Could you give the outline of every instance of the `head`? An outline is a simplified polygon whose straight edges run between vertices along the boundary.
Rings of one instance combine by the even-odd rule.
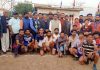
[[[33,15],[33,13],[32,12],[28,12],[28,15],[31,19]]]
[[[9,12],[5,11],[3,12],[3,16],[4,16],[8,17],[8,13]]]
[[[24,16],[27,20],[29,17],[29,16],[28,12],[24,12]]]
[[[47,37],[51,37],[52,35],[51,31],[48,31],[47,33]]]
[[[19,19],[23,19],[23,15],[21,14],[19,14]]]
[[[93,40],[93,34],[89,34],[87,37],[87,41],[90,42],[94,41]]]
[[[89,32],[88,31],[84,31],[84,35],[86,38],[89,34]]]
[[[14,12],[13,15],[13,16],[16,20],[18,17],[18,13]]]
[[[65,18],[65,14],[63,13],[61,13],[61,17],[60,15],[61,19]]]
[[[72,36],[76,36],[77,32],[76,30],[72,30],[71,32]]]
[[[96,16],[95,19],[95,21],[100,21],[100,16]]]
[[[87,19],[85,19],[84,23],[87,24],[89,24],[89,20]]]
[[[66,15],[65,18],[67,20],[70,18],[68,17],[70,16]]]
[[[34,19],[38,19],[38,14],[36,13],[34,13],[33,16]]]
[[[53,15],[51,11],[48,15],[49,18],[52,19],[53,19]]]
[[[53,19],[56,20],[58,19],[58,15],[56,14],[55,13]]]
[[[38,14],[39,19],[42,19],[43,18],[43,14],[41,13]]]
[[[98,32],[94,32],[93,35],[95,39],[98,39],[100,37],[100,33]]]
[[[64,32],[61,32],[60,35],[61,38],[64,38],[65,36]]]
[[[57,28],[55,28],[54,31],[55,34],[59,34],[59,29]]]
[[[22,36],[24,36],[24,30],[22,29],[19,30],[19,35]]]
[[[44,14],[43,17],[44,20],[47,20],[47,15]]]
[[[84,39],[84,34],[83,33],[79,33],[79,39]]]
[[[73,30],[77,30],[77,25],[73,25]]]
[[[87,14],[87,19],[93,19],[93,17],[91,13]]]
[[[83,19],[83,15],[81,15],[80,14],[79,19]]]
[[[74,22],[77,23],[79,23],[79,18],[75,18]]]
[[[42,28],[39,29],[39,34],[43,34],[44,33],[44,29]]]
[[[26,35],[30,35],[30,33],[31,33],[29,29],[26,29],[25,32]]]

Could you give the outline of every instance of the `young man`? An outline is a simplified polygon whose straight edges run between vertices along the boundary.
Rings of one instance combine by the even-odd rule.
[[[52,52],[52,51],[54,47],[54,43],[51,31],[48,31],[47,34],[48,35],[44,38],[43,43],[43,50],[45,51]]]
[[[40,28],[38,33],[35,38],[35,47],[38,48],[39,48],[40,52],[41,57],[44,53],[42,45],[44,38],[44,29],[42,28]]]
[[[93,68],[93,70],[97,70],[96,65],[99,59],[99,55],[97,51],[97,47],[96,44],[93,44],[93,35],[91,34],[89,34],[86,41],[84,42],[82,46],[83,48],[83,54],[80,58],[79,60],[81,64],[85,64],[83,63],[89,64],[89,60],[94,61]]]
[[[34,47],[34,38],[29,29],[26,29],[25,31],[24,40],[24,44],[26,47],[27,51],[25,52],[29,51],[33,51]]]
[[[65,36],[64,32],[61,32],[60,36],[57,40],[57,46],[58,56],[61,57],[63,56],[67,45],[66,46],[66,42],[68,38],[68,37]]]
[[[20,29],[19,32],[18,36],[17,34],[15,40],[15,45],[13,47],[14,49],[14,53],[15,57],[19,54],[17,53],[22,53],[20,52],[25,51],[24,42],[24,30]]]
[[[54,29],[53,40],[55,44],[52,52],[53,55],[57,54],[56,53],[57,47],[56,42],[57,44],[57,39],[60,37],[59,30],[60,29],[56,28]]]
[[[81,32],[79,35],[79,38],[75,40],[70,49],[69,48],[70,53],[76,57],[77,58],[78,57],[79,59],[82,55],[82,47],[84,40],[84,36]]]

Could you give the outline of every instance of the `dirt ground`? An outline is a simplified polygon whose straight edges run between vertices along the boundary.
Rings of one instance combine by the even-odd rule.
[[[4,55],[1,55],[0,58],[0,70],[94,70],[92,68],[92,64],[94,63],[92,63],[88,65],[79,65],[78,61],[73,60],[73,58],[69,56],[68,56],[61,58],[56,57],[58,56],[48,55],[42,56],[34,54],[30,55],[20,55],[19,57],[15,58],[11,55],[13,54],[8,54]],[[100,70],[100,60],[99,63],[97,65],[98,70]]]

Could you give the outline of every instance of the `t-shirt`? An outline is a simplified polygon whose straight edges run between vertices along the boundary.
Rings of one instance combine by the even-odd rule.
[[[44,35],[41,35],[37,34],[35,38],[36,41],[37,39],[37,42],[42,41],[44,39]]]
[[[24,36],[20,36],[19,34],[15,36],[17,37],[14,39],[19,40],[19,43],[23,44],[24,40]]]
[[[32,39],[34,39],[33,35],[31,33],[30,36],[26,35],[24,35],[24,45],[27,46],[31,41],[32,43]]]
[[[56,40],[61,36],[58,34],[59,35],[53,34],[53,38],[54,40],[52,41],[56,42]]]
[[[20,19],[16,18],[18,19],[12,18],[11,18],[8,23],[8,26],[9,24],[12,28],[13,33],[15,34],[19,33],[20,27]]]
[[[49,46],[52,41],[53,43],[53,37],[50,37],[50,39],[46,36],[43,41],[44,44],[45,42],[46,46]]]
[[[85,42],[84,42],[82,46],[84,49],[85,55],[87,55],[92,52],[94,52],[94,46],[96,46],[92,43],[88,43],[87,41]]]

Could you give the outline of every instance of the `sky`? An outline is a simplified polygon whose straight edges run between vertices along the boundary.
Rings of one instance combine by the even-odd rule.
[[[78,5],[82,4],[81,8],[82,6],[84,10],[85,11],[80,12],[80,14],[86,15],[87,13],[91,13],[95,15],[95,13],[97,10],[98,2],[99,4],[100,0],[76,0],[76,5],[80,6]],[[62,7],[72,7],[74,0],[26,0],[27,1],[31,1],[33,3],[38,3],[42,4],[53,5],[60,6],[61,2],[62,1]],[[25,0],[13,0],[17,2],[21,2],[25,1]]]

